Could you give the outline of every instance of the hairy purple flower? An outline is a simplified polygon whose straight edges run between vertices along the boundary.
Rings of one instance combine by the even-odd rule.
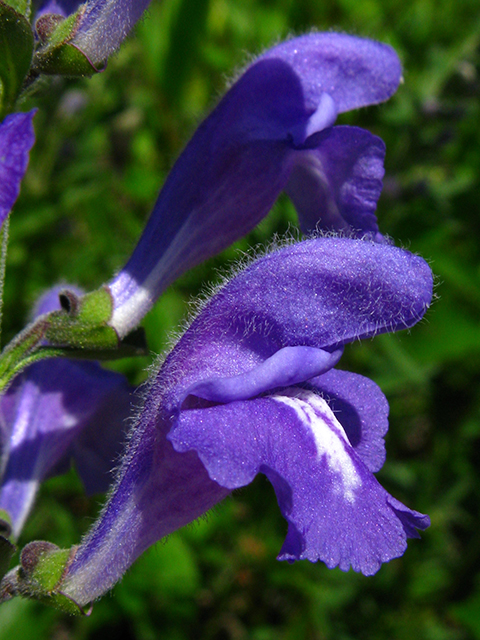
[[[309,233],[318,228],[381,240],[374,211],[382,187],[384,144],[379,138],[357,127],[332,126],[339,113],[387,100],[396,90],[401,76],[401,67],[397,56],[389,46],[344,34],[323,33],[302,36],[278,45],[255,60],[233,85],[207,119],[202,123],[174,166],[160,194],[145,230],[130,260],[110,284],[114,305],[112,325],[122,337],[135,327],[165,287],[189,268],[220,251],[253,228],[268,212],[282,190],[286,190],[296,205],[302,229]]]
[[[122,447],[131,401],[131,391],[123,376],[104,370],[96,363],[57,359],[34,363],[18,376],[0,400],[0,508],[8,512],[11,518],[14,537],[18,536],[33,504],[40,483],[49,476],[65,472],[73,459],[88,493],[106,491],[112,479],[110,473]],[[58,287],[45,294],[36,309],[36,316],[59,308],[58,295],[62,287]]]
[[[42,22],[47,25],[56,19],[65,18],[77,12],[77,18],[71,36],[68,41],[82,52],[94,66],[98,66],[106,62],[109,56],[117,50],[141,16],[151,0],[88,0],[84,3],[74,0],[49,0],[43,5],[37,16],[37,30],[42,29]]]
[[[25,113],[17,113],[7,116],[0,124],[0,228],[8,216],[20,192],[20,185],[27,168],[29,159],[29,153],[35,140],[32,120],[36,110]]]
[[[346,343],[414,325],[424,314],[432,297],[432,275],[423,259],[389,245],[346,238],[320,238],[283,248],[253,263],[221,289],[205,306],[164,361],[147,394],[145,405],[134,427],[113,491],[98,521],[79,548],[58,589],[83,606],[106,592],[149,545],[201,515],[234,489],[250,483],[258,472],[265,474],[274,487],[281,511],[288,523],[288,532],[278,559],[308,559],[373,575],[383,563],[404,553],[407,539],[428,526],[428,517],[409,509],[389,495],[372,475],[384,463],[388,407],[385,397],[371,380],[334,368]]]

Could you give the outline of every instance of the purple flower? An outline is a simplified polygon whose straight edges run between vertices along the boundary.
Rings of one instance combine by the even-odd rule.
[[[17,113],[7,116],[0,124],[0,228],[11,210],[20,192],[20,185],[27,168],[29,159],[29,152],[35,140],[32,120],[36,110],[25,113]]]
[[[131,391],[123,376],[104,370],[96,363],[54,359],[41,361],[30,366],[13,383],[0,400],[0,508],[8,512],[12,520],[14,537],[18,536],[33,504],[40,483],[49,476],[65,472],[73,459],[88,493],[106,491],[112,479],[110,472],[119,454],[122,445],[131,403]],[[44,295],[36,309],[36,316],[59,308],[58,293],[65,287],[57,287]]]
[[[342,34],[325,33],[306,35],[283,43],[266,52],[251,64],[198,129],[168,176],[145,230],[130,260],[110,284],[114,305],[112,325],[122,337],[136,326],[162,291],[183,272],[223,249],[252,229],[268,212],[282,190],[286,190],[296,205],[302,229],[309,233],[318,228],[381,240],[374,211],[382,187],[384,144],[379,138],[357,127],[331,126],[339,113],[386,100],[395,92],[401,77],[401,67],[397,56],[391,48],[379,43]]]
[[[201,515],[233,490],[251,482],[257,473],[265,474],[274,487],[281,511],[288,523],[288,532],[278,559],[308,559],[373,575],[383,563],[404,553],[407,539],[429,525],[428,517],[409,509],[387,493],[373,475],[384,463],[388,407],[385,397],[371,380],[334,368],[346,343],[414,325],[424,314],[432,297],[432,275],[423,259],[389,245],[346,238],[320,238],[283,248],[253,263],[221,289],[205,306],[164,361],[147,394],[145,405],[134,427],[115,485],[100,518],[77,551],[58,590],[84,605],[106,592],[149,545]]]
[[[106,62],[109,56],[117,50],[141,16],[151,0],[88,0],[83,4],[78,0],[49,0],[42,7],[37,15],[37,30],[41,33],[43,29],[50,30],[50,25],[77,12],[77,19],[68,43],[79,49],[89,60],[92,65],[98,66]]]

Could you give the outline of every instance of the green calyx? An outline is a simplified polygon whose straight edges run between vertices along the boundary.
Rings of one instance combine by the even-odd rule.
[[[73,600],[61,592],[61,585],[64,577],[75,555],[76,547],[69,549],[60,549],[50,542],[36,541],[28,544],[22,551],[19,565],[7,574],[0,583],[0,602],[19,596],[40,601],[72,615],[85,615],[85,611]]]
[[[119,347],[119,339],[114,329],[108,325],[113,309],[111,297],[107,289],[100,289],[80,298],[68,290],[61,293],[60,298],[62,309],[51,313],[48,317],[48,323],[45,333],[45,338],[52,346],[83,350],[113,350]]]
[[[42,359],[54,357],[63,357],[101,360],[146,355],[147,349],[142,330],[138,330],[120,341],[114,328],[109,325],[113,309],[113,304],[109,290],[105,287],[81,297],[68,290],[61,292],[60,297],[61,309],[41,316],[29,325],[6,346],[0,356],[0,392],[4,391],[14,377],[27,366]]]
[[[65,19],[55,14],[41,16],[36,24],[36,30],[43,44],[34,57],[32,71],[37,74],[62,75],[79,77],[90,76],[102,70],[96,67],[88,57],[72,42],[84,9],[82,5],[77,12]]]

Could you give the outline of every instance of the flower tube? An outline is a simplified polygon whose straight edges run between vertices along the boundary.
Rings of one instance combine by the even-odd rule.
[[[387,100],[396,90],[401,76],[401,68],[397,55],[389,46],[344,34],[320,33],[307,35],[287,41],[265,52],[248,67],[198,129],[169,174],[138,245],[126,265],[110,283],[114,309],[111,323],[121,338],[135,327],[164,289],[183,272],[220,251],[248,232],[267,214],[282,190],[289,194],[298,210],[302,230],[308,234],[318,228],[383,241],[378,231],[375,209],[382,188],[384,145],[379,138],[360,128],[345,126],[332,127],[338,114]]]
[[[288,522],[288,534],[278,557],[282,560],[323,560],[329,567],[352,568],[369,576],[384,563],[405,553],[407,539],[428,526],[429,518],[404,506],[383,489],[372,474],[382,467],[385,457],[384,436],[388,427],[388,403],[379,388],[367,378],[335,368],[345,344],[387,331],[396,331],[415,325],[429,306],[432,293],[432,274],[427,264],[419,257],[389,245],[346,238],[319,238],[288,246],[254,262],[216,293],[201,311],[162,364],[147,393],[145,404],[135,424],[115,483],[102,514],[73,556],[55,590],[84,607],[113,586],[138,556],[151,544],[200,516],[235,489],[250,483],[258,472],[266,475],[273,485],[282,514]]]

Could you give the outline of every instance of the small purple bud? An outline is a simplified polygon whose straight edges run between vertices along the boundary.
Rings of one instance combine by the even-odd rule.
[[[32,122],[36,109],[26,113],[17,113],[7,116],[0,124],[0,228],[8,216],[20,192],[20,185],[27,168],[29,159],[29,153],[35,140]]]

